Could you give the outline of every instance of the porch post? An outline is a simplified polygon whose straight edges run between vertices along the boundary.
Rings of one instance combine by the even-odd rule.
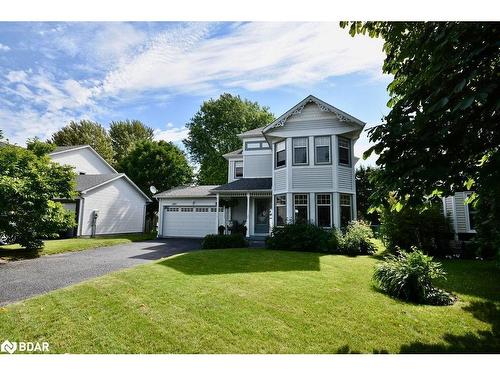
[[[216,219],[215,234],[218,234],[219,220],[219,193],[217,193],[216,196]]]
[[[250,193],[247,193],[247,205],[246,222],[246,228],[247,226],[246,236],[247,238],[250,237]]]

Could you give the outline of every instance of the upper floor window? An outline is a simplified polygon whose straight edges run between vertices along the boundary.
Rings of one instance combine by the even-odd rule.
[[[285,141],[281,141],[281,142],[275,144],[275,152],[276,168],[282,167],[286,166],[286,152]]]
[[[234,178],[242,178],[243,176],[243,161],[236,161],[234,164]]]
[[[338,150],[339,164],[349,166],[351,165],[351,157],[350,159],[351,151],[351,144],[350,139],[339,137],[338,140]]]
[[[307,165],[308,163],[308,140],[310,140],[306,137],[302,137],[304,138],[293,138],[292,142],[293,144],[293,165]]]
[[[319,137],[315,137],[315,164],[331,164],[331,151],[330,153],[331,144],[330,140],[331,140],[330,136],[321,136]]]
[[[308,194],[294,194],[294,222],[297,223],[304,223],[308,222]]]

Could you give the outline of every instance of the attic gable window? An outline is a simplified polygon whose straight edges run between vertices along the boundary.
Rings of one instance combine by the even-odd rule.
[[[350,166],[351,164],[351,157],[350,159],[351,151],[351,144],[350,139],[346,138],[340,137],[338,139],[338,150],[339,164],[341,165]]]
[[[285,141],[281,141],[281,142],[275,144],[275,167],[278,168],[286,166],[286,152]]]

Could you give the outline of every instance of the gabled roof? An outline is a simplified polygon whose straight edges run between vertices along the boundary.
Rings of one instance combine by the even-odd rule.
[[[199,197],[207,197],[211,195],[211,190],[218,187],[218,185],[203,185],[199,186],[182,186],[171,189],[154,195],[155,198],[184,198]]]
[[[149,202],[152,200],[132,181],[123,173],[112,173],[110,174],[93,174],[77,175],[76,180],[76,189],[79,193],[84,194],[92,190],[116,180],[123,178],[136,190]]]
[[[262,131],[263,131],[265,127],[263,127],[265,126],[249,130],[238,135],[241,138],[250,137],[254,137],[263,136]]]
[[[89,149],[103,162],[113,171],[116,173],[118,173],[100,154],[89,145],[77,145],[73,146],[61,146],[55,147],[57,148],[48,155],[55,155],[63,153],[80,149],[88,148]]]
[[[223,155],[226,158],[228,158],[242,156],[243,150],[242,148],[232,151]]]
[[[272,190],[272,178],[242,178],[231,182],[217,187],[211,190],[215,192],[228,191],[244,191],[267,190]]]
[[[316,103],[322,111],[332,112],[341,122],[347,122],[352,123],[362,128],[367,124],[360,120],[321,100],[313,95],[309,95],[304,99],[293,107],[264,128],[262,131],[263,134],[274,128],[283,126],[288,119],[293,115],[300,114],[305,106],[310,103]]]

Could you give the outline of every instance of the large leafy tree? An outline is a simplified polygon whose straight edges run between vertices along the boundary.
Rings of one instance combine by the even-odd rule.
[[[111,138],[104,127],[99,123],[87,120],[81,120],[77,122],[73,121],[52,135],[51,142],[59,146],[71,146],[88,144],[108,162],[113,165],[114,161],[114,153]]]
[[[380,223],[379,212],[369,210],[371,206],[370,198],[377,189],[373,181],[374,177],[373,176],[378,172],[378,168],[361,166],[356,171],[355,175],[356,183],[356,199],[358,214],[358,218],[369,221],[374,225]]]
[[[51,162],[47,155],[37,155],[32,151],[15,146],[7,145],[0,148],[0,232],[11,240],[30,250],[39,248],[43,246],[42,239],[53,236],[74,226],[75,222],[73,213],[64,209],[61,203],[54,201],[55,198],[70,198],[75,195],[74,186],[75,176],[71,168]]]
[[[154,186],[160,191],[167,190],[174,187],[190,183],[192,180],[193,173],[185,155],[179,148],[170,142],[145,140],[136,142],[134,147],[122,160],[119,167],[130,178],[146,193],[151,197],[150,187]]]
[[[192,160],[200,165],[197,179],[199,184],[222,184],[227,182],[227,161],[223,158],[224,154],[242,147],[241,141],[236,134],[266,125],[274,120],[273,114],[269,112],[269,108],[260,106],[257,102],[253,102],[224,92],[218,99],[211,99],[203,103],[200,109],[186,126],[190,130],[187,139],[183,141],[190,154]]]
[[[350,26],[351,36],[360,33],[383,38],[386,57],[383,67],[383,72],[394,76],[388,88],[391,99],[388,104],[391,109],[381,125],[374,128],[369,132],[370,140],[376,144],[366,152],[365,156],[375,153],[379,155],[377,163],[382,167],[376,177],[377,189],[374,196],[381,202],[385,200],[389,191],[394,193],[400,207],[405,204],[421,204],[431,196],[448,195],[460,190],[473,189],[479,193],[476,197],[494,196],[500,179],[499,151],[500,147],[499,115],[500,103],[500,63],[499,23],[460,22],[344,22],[340,26]],[[489,207],[489,218],[499,226],[498,208]]]
[[[119,164],[124,157],[130,152],[136,142],[143,140],[152,140],[153,138],[154,130],[138,120],[127,120],[123,121],[113,121],[110,125],[109,132],[114,152],[114,157],[117,164]]]

